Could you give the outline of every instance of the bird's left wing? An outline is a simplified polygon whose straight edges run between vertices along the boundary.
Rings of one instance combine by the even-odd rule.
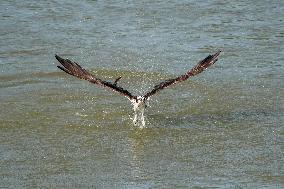
[[[118,87],[116,84],[117,82],[121,77],[118,79],[113,83],[106,81],[100,80],[102,79],[97,78],[88,71],[80,66],[79,64],[68,59],[64,59],[60,57],[57,55],[55,55],[55,58],[63,65],[61,66],[56,66],[60,69],[69,74],[78,78],[83,79],[100,86],[109,88],[114,91],[117,92],[122,95],[127,97],[130,100],[134,98],[134,97],[130,92],[126,90],[121,87]]]
[[[170,86],[179,82],[187,80],[188,78],[196,75],[202,72],[210,66],[214,64],[218,59],[218,57],[221,51],[219,51],[215,53],[215,54],[207,56],[206,58],[202,60],[194,67],[186,73],[180,76],[173,79],[169,79],[158,84],[159,85],[154,86],[154,89],[153,89],[144,95],[144,98],[147,99],[151,96],[155,94],[159,91]]]

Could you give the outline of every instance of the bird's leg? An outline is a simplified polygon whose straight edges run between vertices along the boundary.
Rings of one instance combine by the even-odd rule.
[[[144,99],[141,99],[141,97],[138,97],[138,99],[134,99],[131,101],[133,105],[134,115],[133,121],[134,125],[139,124],[137,125],[141,128],[145,127],[145,124],[144,111],[146,107],[146,105]]]
[[[136,125],[138,121],[138,110],[136,106],[136,104],[132,104],[135,105],[133,107],[134,113],[133,124]]]
[[[133,124],[136,125],[138,124],[140,128],[144,128],[145,126],[144,110],[144,108],[142,109],[135,109],[134,112]]]
[[[137,123],[137,112],[135,110],[134,113],[133,124],[136,125]]]
[[[141,122],[140,128],[144,128],[145,127],[145,123],[144,112],[144,107],[141,111],[141,112],[140,116]]]

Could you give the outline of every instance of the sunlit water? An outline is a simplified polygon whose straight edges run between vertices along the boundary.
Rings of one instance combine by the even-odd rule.
[[[160,1],[26,1],[8,0],[0,3],[0,136],[0,188],[284,188],[284,171],[283,165],[284,77],[284,5],[283,1]],[[152,98],[146,112],[146,128],[142,129],[133,125],[132,120],[133,115],[131,103],[125,98],[81,80],[69,76],[56,68],[55,53],[78,62],[102,79],[111,80],[121,76],[120,85],[137,95],[143,94],[160,81],[183,73],[209,54],[220,49],[223,51],[218,62],[203,73],[192,79],[163,91]]]

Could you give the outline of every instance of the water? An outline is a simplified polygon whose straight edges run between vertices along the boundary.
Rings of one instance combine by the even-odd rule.
[[[283,1],[205,1],[201,2],[189,1],[73,1],[23,1],[12,0],[1,2],[0,43],[0,131],[1,188],[284,188],[283,150],[284,86],[283,82],[284,6]],[[104,80],[113,80],[121,75],[120,85],[137,95],[142,94],[160,81],[183,73],[209,54],[221,49],[223,51],[218,62],[203,73],[181,84],[163,91],[151,99],[150,106],[146,111],[146,128],[140,129],[132,124],[132,106],[127,99],[111,92],[70,76],[57,69],[54,53],[78,62]]]

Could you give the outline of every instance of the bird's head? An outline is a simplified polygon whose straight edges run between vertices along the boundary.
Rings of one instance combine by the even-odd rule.
[[[131,100],[131,101],[133,105],[135,110],[141,109],[145,109],[147,107],[146,103],[147,103],[148,98],[146,98],[143,96],[137,96],[137,97]]]

